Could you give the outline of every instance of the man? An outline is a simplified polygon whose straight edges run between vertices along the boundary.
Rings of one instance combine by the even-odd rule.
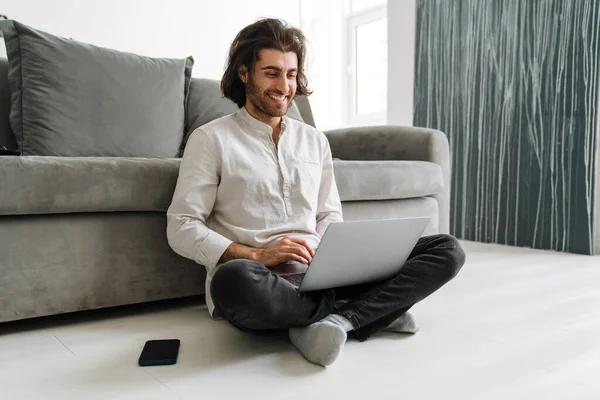
[[[465,255],[456,239],[448,235],[438,235],[421,238],[399,274],[386,281],[343,288],[300,293],[286,280],[270,271],[273,266],[290,261],[309,264],[328,224],[342,220],[341,204],[334,177],[331,151],[326,137],[314,128],[285,116],[296,94],[309,95],[304,67],[306,50],[304,34],[279,20],[263,19],[243,29],[232,43],[222,83],[223,94],[241,107],[238,112],[211,122],[197,129],[187,143],[172,203],[167,213],[169,243],[176,252],[205,266],[207,270],[206,297],[209,311],[213,317],[221,316],[240,329],[251,332],[260,332],[287,329],[292,342],[309,361],[326,366],[335,362],[351,330],[360,341],[383,329],[414,333],[417,329],[408,310],[454,277],[464,263]]]

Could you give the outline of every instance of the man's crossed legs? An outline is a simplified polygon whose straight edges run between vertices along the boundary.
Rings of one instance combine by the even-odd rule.
[[[346,332],[352,330],[357,340],[364,341],[377,332],[388,329],[415,333],[417,329],[408,311],[413,305],[427,297],[455,277],[465,262],[465,254],[456,238],[449,235],[435,235],[420,238],[400,272],[392,278],[379,282],[332,289],[300,293],[286,280],[272,273],[262,263],[240,259],[230,261],[221,266],[214,276],[211,285],[211,295],[216,307],[226,320],[240,329],[250,332],[260,332],[289,329],[291,341],[309,361],[326,366],[334,362],[346,340]],[[348,302],[340,304],[342,299]]]

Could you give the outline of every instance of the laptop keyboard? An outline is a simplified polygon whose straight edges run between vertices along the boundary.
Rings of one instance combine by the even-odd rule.
[[[295,273],[297,274],[292,274],[280,275],[280,277],[286,280],[292,284],[296,286],[299,286],[302,281],[304,277],[305,273]]]

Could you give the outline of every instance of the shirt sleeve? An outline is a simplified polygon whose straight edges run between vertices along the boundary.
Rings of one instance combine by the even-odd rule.
[[[186,146],[180,167],[179,174],[172,202],[167,212],[167,236],[169,244],[174,251],[182,256],[193,260],[209,269],[214,268],[225,251],[233,241],[208,228],[206,221],[213,209],[220,180],[220,174],[222,163],[222,158],[210,136],[199,128],[191,136]]]
[[[339,222],[343,221],[343,217],[341,203],[335,179],[333,168],[333,161],[329,143],[323,134],[322,139],[324,143],[322,147],[322,158],[321,163],[322,167],[321,180],[318,197],[317,221],[316,228],[318,234],[322,237],[329,224],[333,222]]]

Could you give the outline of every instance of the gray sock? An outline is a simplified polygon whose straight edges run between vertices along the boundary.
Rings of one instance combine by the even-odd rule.
[[[336,360],[340,353],[347,338],[346,329],[337,323],[325,319],[303,328],[293,328],[289,329],[289,336],[292,343],[303,355],[308,361],[325,366],[331,365]]]
[[[383,330],[386,331],[400,333],[416,333],[419,329],[419,328],[414,319],[412,315],[408,311],[394,321],[386,328]]]
[[[411,333],[413,334],[419,331],[419,328],[410,312],[406,312],[406,313],[400,316],[387,327],[382,330],[385,331],[400,333]],[[336,301],[335,308],[339,309],[345,305],[349,301],[345,299]],[[332,314],[344,319],[347,323],[351,322],[337,314]],[[347,329],[346,331],[348,332],[353,329]],[[330,318],[326,317],[325,319]]]
[[[347,332],[352,331],[354,328],[351,322],[346,318],[338,314],[331,314],[322,320],[324,321],[328,321],[336,324],[340,326]]]

